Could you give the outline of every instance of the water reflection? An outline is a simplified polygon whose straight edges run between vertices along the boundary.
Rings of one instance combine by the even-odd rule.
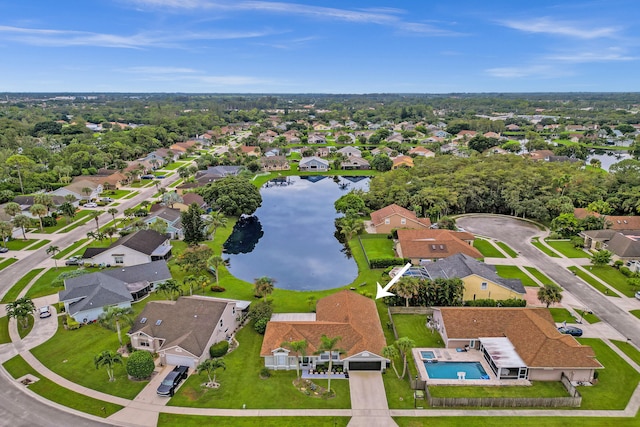
[[[228,254],[235,254],[248,253],[252,252],[260,239],[264,234],[260,220],[255,216],[244,216],[239,219],[235,225],[231,235],[223,245],[224,251]]]

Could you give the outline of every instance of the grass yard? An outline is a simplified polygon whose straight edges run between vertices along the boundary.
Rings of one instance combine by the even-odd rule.
[[[73,252],[78,248],[85,244],[88,240],[87,238],[83,238],[74,243],[63,250],[57,253],[53,258],[57,259],[61,259],[65,258]]]
[[[236,337],[240,344],[236,350],[225,356],[226,370],[217,372],[217,380],[222,386],[218,389],[206,389],[200,385],[206,381],[206,374],[198,375],[191,375],[168,404],[172,406],[231,408],[238,409],[246,405],[246,409],[348,409],[351,403],[348,380],[333,379],[331,385],[337,396],[331,399],[310,397],[297,390],[292,383],[296,376],[296,371],[272,371],[272,377],[263,380],[259,378],[259,373],[265,362],[259,355],[263,337],[255,332],[252,325],[247,325],[237,333]],[[313,380],[317,385],[327,387],[327,380]]]
[[[505,243],[500,241],[496,241],[496,244],[505,252],[511,257],[513,258],[518,257],[518,253],[511,248],[506,244]]]
[[[632,298],[634,297],[636,290],[629,285],[626,277],[618,270],[608,265],[603,266],[599,266],[585,267],[593,274],[626,296]]]
[[[45,240],[41,240],[36,243],[32,245],[27,247],[26,250],[32,251],[30,250],[36,250],[52,242],[49,240],[43,239]]]
[[[9,320],[7,316],[5,315],[1,317],[0,318],[0,344],[10,343],[11,341],[8,328],[8,324]]]
[[[21,278],[16,283],[3,297],[0,303],[6,303],[10,302],[15,301],[22,290],[32,281],[34,277],[38,275],[45,268],[38,268],[30,271]]]
[[[561,308],[548,308],[551,314],[555,323],[560,323],[564,322],[571,323],[575,323],[576,319],[573,316],[567,309]]]
[[[169,188],[174,188],[178,186],[183,183],[184,179],[182,178],[179,179],[168,185]]]
[[[215,416],[215,426],[220,427],[298,427],[302,425],[306,427],[346,427],[350,421],[350,417],[332,417],[328,416],[324,417],[274,417],[270,416],[262,417],[225,417]],[[200,427],[212,424],[212,417],[192,415],[182,415],[163,413],[159,413],[158,427],[171,427],[175,426],[188,427]]]
[[[630,313],[631,314],[635,317],[640,319],[640,310],[631,310]]]
[[[498,275],[504,278],[509,279],[520,279],[524,286],[533,287],[538,287],[538,284],[522,270],[518,266],[500,265],[496,265],[496,271]]]
[[[0,271],[18,261],[18,259],[16,258],[6,258],[8,259],[3,259],[0,263]]]
[[[554,257],[558,258],[561,256],[556,253],[556,252],[552,250],[542,243],[540,242],[538,237],[536,237],[531,240],[531,244],[550,257]]]
[[[13,239],[7,242],[6,243],[6,247],[10,249],[8,250],[15,251],[22,250],[38,241],[36,240],[38,239],[26,239],[28,240],[20,239]]]
[[[61,266],[57,268],[51,268],[42,275],[36,281],[27,292],[26,296],[30,298],[35,298],[53,294],[64,289],[63,283],[56,284],[55,281],[60,274],[67,271],[78,269],[78,266]]]
[[[541,282],[544,284],[550,284],[554,282],[534,267],[525,267],[525,269],[529,272]]]
[[[429,391],[433,397],[451,397],[455,398],[464,397],[474,398],[483,397],[523,397],[527,398],[538,397],[542,398],[549,397],[569,397],[568,393],[562,384],[558,381],[553,382],[541,381],[535,381],[533,385],[529,386],[508,386],[504,387],[486,386],[430,386]]]
[[[484,257],[499,258],[506,258],[504,254],[497,249],[490,241],[480,238],[476,238],[474,241],[473,246],[481,252]]]
[[[608,288],[592,277],[584,271],[577,267],[573,266],[568,268],[573,272],[579,277],[590,285],[594,288],[601,292],[603,295],[607,295],[613,297],[620,297],[616,293],[610,292]]]
[[[122,198],[125,199],[131,199],[135,197],[135,196],[139,194],[139,192],[137,191],[131,191],[133,192],[128,192],[130,193]]]
[[[96,369],[93,361],[95,356],[104,350],[116,351],[119,345],[116,333],[96,324],[85,325],[76,330],[67,330],[62,327],[62,317],[60,317],[58,331],[52,339],[31,350],[32,354],[51,370],[73,382],[92,389],[132,400],[144,387],[148,383],[144,381],[130,381],[127,377],[124,365],[116,365],[114,371],[116,381],[110,383],[105,369]],[[123,335],[127,332],[125,328]]]
[[[359,237],[360,242],[364,248],[366,254],[369,259],[382,258],[393,258],[396,256],[393,248],[393,240],[388,238],[386,234],[379,235],[375,234],[366,234]]]
[[[104,191],[101,195],[103,197],[109,197],[115,199],[125,198],[127,196],[132,192],[129,190],[116,189],[118,190],[108,190]]]
[[[183,166],[187,166],[191,163],[187,162],[173,162],[172,164],[166,165],[162,167],[162,170],[175,170]]]
[[[637,426],[640,422],[637,415],[635,418],[601,417],[568,417],[546,416],[541,415],[533,417],[525,417],[521,416],[515,417],[496,417],[492,416],[462,417],[455,416],[447,417],[427,417],[421,418],[415,417],[395,417],[393,418],[399,427],[423,427],[428,425],[430,427],[474,427],[478,426],[487,427],[501,427],[505,426],[516,427],[611,427],[630,427]]]
[[[611,340],[611,342],[628,356],[632,360],[638,365],[640,366],[640,351],[634,346],[628,342],[621,341],[615,340]]]
[[[545,239],[546,243],[554,249],[562,254],[568,258],[589,258],[589,256],[584,250],[574,247],[572,243],[568,240],[559,240]]]
[[[38,381],[28,386],[30,390],[47,399],[57,403],[86,413],[105,418],[117,412],[123,408],[122,406],[91,398],[75,392],[58,385],[37,373],[19,354],[3,364],[4,367],[12,377],[16,379],[28,374],[38,377]]]
[[[597,409],[601,410],[608,409],[612,409],[621,410],[625,408],[640,379],[640,373],[636,371],[602,341],[598,339],[588,338],[579,338],[578,341],[582,344],[591,346],[595,352],[597,359],[605,368],[598,371],[598,383],[594,386],[579,386],[578,389],[583,398],[581,410]]]
[[[33,315],[29,315],[27,319],[27,324],[25,328],[21,323],[22,322],[18,322],[18,332],[21,339],[25,337],[30,333],[33,328],[34,323],[35,319]]]

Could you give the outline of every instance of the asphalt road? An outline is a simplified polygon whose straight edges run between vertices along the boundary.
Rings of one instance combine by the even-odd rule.
[[[606,322],[623,335],[632,340],[636,345],[640,345],[640,327],[637,320],[626,311],[620,308],[613,302],[616,298],[603,296],[600,292],[594,289],[564,267],[556,263],[553,258],[547,256],[529,243],[532,237],[542,232],[531,223],[506,216],[473,216],[461,217],[457,221],[458,226],[472,233],[497,239],[504,242],[529,260],[531,264],[569,292],[586,307],[593,311],[601,320]]]

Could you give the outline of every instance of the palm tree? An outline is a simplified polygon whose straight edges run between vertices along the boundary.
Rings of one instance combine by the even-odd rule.
[[[110,241],[110,243],[113,243],[113,236],[118,233],[118,231],[116,227],[112,226],[105,228],[105,234],[109,237]]]
[[[25,227],[29,227],[31,224],[31,219],[25,215],[21,214],[17,214],[12,219],[14,226],[20,228],[22,232],[24,240],[27,240],[25,229]]]
[[[402,354],[403,358],[403,369],[402,374],[400,378],[404,378],[406,373],[407,363],[407,355],[415,345],[415,341],[414,341],[408,337],[400,337],[395,343],[395,345]]]
[[[103,313],[99,316],[98,321],[100,325],[110,330],[116,330],[120,346],[123,347],[123,343],[121,335],[121,325],[133,325],[133,310],[129,307],[122,307],[112,306],[110,307],[105,307]]]
[[[20,323],[22,328],[25,329],[28,327],[28,319],[31,314],[36,310],[35,306],[33,302],[30,298],[25,297],[21,297],[12,302],[8,303],[6,306],[7,316],[10,318],[14,318]]]
[[[408,277],[404,276],[399,279],[393,287],[397,295],[405,298],[406,307],[409,307],[409,300],[415,296],[418,292],[419,288],[419,279],[412,277]]]
[[[45,205],[39,204],[34,204],[29,208],[29,212],[33,215],[37,216],[39,218],[40,228],[41,233],[43,230],[43,224],[42,217],[46,216],[48,212],[47,208]]]
[[[364,229],[364,225],[362,221],[353,219],[348,219],[343,221],[340,225],[340,233],[344,235],[346,240],[348,241],[352,239],[354,235],[356,235]]]
[[[213,359],[208,359],[203,362],[197,366],[197,370],[198,374],[202,373],[203,371],[206,372],[209,380],[209,385],[213,387],[220,384],[216,384],[216,370],[221,369],[226,370],[226,364],[222,358],[215,358]],[[211,376],[212,376],[213,374],[213,380]]]
[[[8,221],[0,221],[0,235],[2,238],[3,245],[6,249],[7,245],[7,240],[12,236],[13,228],[14,228],[12,224]]]
[[[308,344],[306,340],[302,340],[298,341],[294,341],[284,342],[281,345],[282,347],[287,348],[294,352],[296,356],[296,371],[297,379],[301,378],[299,374],[300,362],[300,357],[304,357]]]
[[[46,207],[48,215],[50,208],[54,205],[53,201],[53,197],[51,194],[43,193],[38,193],[34,195],[34,199],[33,199],[35,204],[40,204]]]
[[[168,299],[173,300],[173,294],[180,294],[180,288],[177,281],[174,279],[169,279],[165,281],[160,283],[156,287],[156,291],[164,293]]]
[[[107,212],[109,214],[112,216],[114,228],[116,225],[116,221],[115,217],[118,213],[118,211],[116,208],[112,207],[108,209]]]
[[[195,283],[196,285],[197,281],[197,277],[194,275],[188,275],[190,276],[186,276],[183,280],[183,284],[187,286],[189,289],[189,294],[193,296],[193,288]]]
[[[207,222],[206,220],[207,231],[211,236],[211,240],[214,239],[217,228],[224,227],[227,225],[228,220],[225,216],[221,211],[210,212]]]
[[[90,187],[84,187],[80,190],[86,195],[87,199],[89,196],[93,191]]]
[[[101,367],[106,367],[109,379],[109,383],[115,381],[114,372],[114,365],[123,363],[121,355],[117,353],[114,353],[108,350],[104,350],[99,354],[94,357],[94,363],[97,370]]]
[[[4,210],[6,214],[12,217],[14,217],[19,214],[22,210],[19,204],[15,202],[9,202],[4,206]]]
[[[90,219],[94,219],[96,223],[96,228],[97,232],[100,232],[99,227],[99,216],[104,212],[101,210],[97,210],[95,211],[91,211],[88,216],[89,216]]]
[[[538,300],[542,303],[546,305],[547,309],[553,303],[557,303],[561,302],[562,298],[562,289],[558,286],[554,284],[546,284],[541,288],[539,288],[537,295]]]
[[[254,280],[254,294],[259,297],[263,297],[264,301],[266,302],[268,296],[273,292],[276,281],[275,279],[268,277],[264,276]]]
[[[331,338],[323,334],[321,337],[321,342],[317,353],[329,352],[328,382],[328,392],[332,391],[330,385],[331,379],[331,375],[333,358],[332,356],[333,352],[337,352],[339,354],[345,351],[336,348],[337,342],[341,340],[341,337],[339,336]]]
[[[57,268],[57,261],[55,257],[55,256],[59,251],[60,253],[60,249],[59,247],[54,245],[51,245],[47,248],[46,253],[48,254],[52,254],[52,258],[54,259],[54,263],[56,270]]]
[[[228,266],[229,264],[229,260],[225,259],[224,260],[221,256],[215,255],[208,259],[208,265],[214,268],[215,270],[216,285],[218,286],[219,284],[219,268],[222,266]]]
[[[399,357],[399,353],[397,348],[393,345],[389,345],[391,346],[387,346],[382,349],[382,356],[390,360],[391,361],[391,365],[394,371],[399,379],[401,378],[399,374],[395,365],[395,360]]]
[[[97,233],[93,231],[90,231],[86,233],[87,238],[91,239],[98,240],[98,233]]]

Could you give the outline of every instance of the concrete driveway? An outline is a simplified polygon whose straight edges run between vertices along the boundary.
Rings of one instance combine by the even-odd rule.
[[[350,427],[371,427],[369,426],[380,427],[397,426],[390,416],[381,372],[369,371],[349,371],[349,381],[351,400],[351,404],[353,415],[351,420],[348,425]]]

